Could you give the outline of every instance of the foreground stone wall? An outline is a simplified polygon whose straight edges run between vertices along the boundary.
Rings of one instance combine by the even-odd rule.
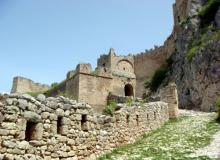
[[[63,97],[51,98],[53,97],[46,98],[42,95],[39,95],[36,100],[28,95],[20,95],[12,94],[1,99],[0,108],[0,159],[16,160],[31,159],[40,159],[57,160],[61,159],[65,160],[90,159],[94,159],[96,156],[106,152],[119,145],[132,142],[141,135],[154,129],[161,127],[169,118],[168,107],[167,103],[159,102],[150,103],[141,105],[137,103],[131,106],[125,106],[115,112],[115,117],[104,116],[106,115],[97,116],[94,114],[92,109],[89,105],[82,103],[75,103],[77,102]]]
[[[41,93],[48,90],[50,87],[47,85],[42,84],[33,82],[32,80],[22,77],[15,77],[13,80],[13,84],[12,88],[11,93],[24,93],[33,92],[37,92]]]

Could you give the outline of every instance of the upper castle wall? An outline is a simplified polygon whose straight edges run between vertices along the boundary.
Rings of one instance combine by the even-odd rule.
[[[33,82],[32,80],[22,77],[16,77],[13,79],[13,83],[11,93],[20,93],[37,92],[43,92],[49,89],[50,87],[47,85],[42,84]]]
[[[155,49],[136,55],[134,55],[134,70],[136,77],[137,82],[136,87],[136,96],[141,97],[143,97],[142,96],[144,92],[144,83],[146,79],[147,78],[151,77],[156,70],[163,64],[165,63],[167,58],[175,51],[175,44],[173,35],[171,35],[165,42],[163,46],[155,48]]]
[[[112,48],[111,48],[108,55],[101,55],[99,59],[97,64],[99,68],[100,67],[109,68],[114,76],[122,76],[130,78],[134,78],[135,80],[134,67],[134,59],[132,55],[124,56],[117,56],[114,49]]]

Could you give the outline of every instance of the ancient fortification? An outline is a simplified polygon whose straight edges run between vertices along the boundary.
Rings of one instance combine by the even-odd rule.
[[[85,102],[89,104],[94,107],[97,111],[101,111],[107,103],[107,98],[109,94],[124,96],[131,96],[142,97],[144,90],[144,82],[146,78],[152,76],[155,70],[159,68],[163,64],[164,64],[167,58],[172,51],[172,47],[168,47],[172,40],[172,38],[169,38],[163,47],[159,47],[154,50],[149,51],[133,56],[134,55],[124,56],[117,56],[114,49],[110,49],[109,54],[105,55],[101,55],[97,62],[97,67],[94,72],[90,64],[78,64],[75,70],[68,72],[65,80],[61,83],[55,88],[51,89],[47,95],[50,96],[54,96],[58,95],[62,93],[80,102]],[[31,81],[17,76],[14,80],[12,92],[13,93],[37,92],[44,91],[49,88],[47,86],[37,85]]]
[[[200,9],[208,0],[177,0],[173,6],[174,18],[174,26],[171,34],[165,42],[163,46],[159,47],[137,54],[125,56],[117,56],[114,49],[110,49],[109,54],[100,56],[97,63],[97,68],[93,71],[90,64],[79,64],[74,71],[69,71],[64,81],[54,88],[47,92],[47,96],[66,95],[80,102],[85,102],[89,104],[98,111],[101,111],[107,103],[107,99],[109,95],[128,96],[142,97],[145,92],[144,83],[146,79],[150,79],[157,69],[164,65],[168,59],[169,61],[169,69],[166,74],[165,82],[175,82],[178,88],[179,102],[180,107],[205,111],[215,111],[215,100],[220,96],[219,69],[219,46],[218,38],[215,40],[219,33],[215,30],[220,26],[219,14],[220,16],[220,8],[216,7],[211,14],[211,18],[207,21],[207,18],[202,18],[199,14]],[[27,80],[20,77],[14,79],[12,93],[19,92],[35,92],[44,91],[45,87],[34,85]],[[201,45],[205,46],[192,46],[195,44],[200,43],[202,39],[200,35],[207,37]],[[210,42],[211,38],[215,41]],[[204,26],[212,26],[208,28]],[[206,30],[206,34],[202,32]]]
[[[138,54],[125,56],[117,56],[114,49],[110,49],[109,53],[105,55],[101,55],[97,62],[97,68],[93,71],[90,64],[78,64],[75,70],[68,72],[64,81],[57,86],[46,92],[46,97],[40,94],[36,99],[26,94],[19,94],[16,92],[44,92],[48,87],[37,84],[23,78],[15,78],[12,91],[15,94],[0,96],[0,159],[18,160],[29,159],[46,159],[51,160],[68,159],[66,160],[94,159],[98,156],[120,145],[133,142],[138,137],[145,133],[161,127],[170,118],[174,118],[178,117],[178,108],[179,104],[183,108],[193,108],[205,111],[213,111],[216,98],[220,96],[219,65],[219,57],[220,45],[219,38],[220,34],[216,32],[216,28],[220,29],[220,7],[216,8],[210,21],[204,21],[198,14],[199,9],[207,1],[203,0],[177,0],[173,6],[174,14],[174,25],[173,32],[165,42],[163,46]],[[148,103],[138,99],[129,103],[123,103],[123,98],[121,102],[115,107],[112,116],[100,114],[103,108],[107,104],[108,98],[132,97],[141,97],[145,91],[144,86],[145,79],[151,77],[155,71],[166,63],[167,59],[170,60],[169,69],[166,73],[166,77],[156,93],[159,97],[158,101]],[[189,55],[190,49],[196,50],[192,42],[201,41],[201,36],[210,38],[203,42],[193,55]],[[69,95],[70,99],[58,95]],[[174,82],[165,87],[166,82]],[[204,23],[207,23],[208,28],[204,28]],[[207,33],[202,32],[206,29]]]
[[[176,118],[178,115],[178,108],[176,90],[175,85],[170,85],[165,89],[160,97],[169,103],[166,103],[161,101],[142,104],[143,103],[135,102],[129,105],[123,104],[118,104],[120,107],[115,111],[114,116],[101,115],[97,116],[89,105],[85,103],[78,103],[74,100],[62,97],[51,97],[47,98],[43,95],[39,95],[36,99],[26,94],[14,94],[2,96],[0,98],[0,159],[15,160],[34,159],[57,160],[61,159],[66,160],[75,160],[86,159],[90,160],[122,144],[134,142],[135,139],[145,133],[158,128],[171,118]]]
[[[144,83],[146,79],[151,77],[157,69],[161,67],[166,61],[175,51],[175,41],[179,28],[179,21],[180,17],[186,16],[187,11],[186,9],[190,7],[190,3],[184,0],[179,0],[173,5],[174,13],[174,19],[175,23],[173,32],[168,38],[165,42],[163,46],[152,49],[138,54],[125,56],[117,56],[114,49],[111,48],[108,54],[104,55],[101,55],[97,62],[97,68],[93,71],[90,64],[78,64],[75,70],[69,71],[66,76],[65,80],[56,87],[51,89],[47,92],[47,96],[56,96],[62,94],[72,98],[80,102],[85,102],[91,105],[97,111],[103,110],[103,106],[107,105],[107,99],[109,94],[124,96],[129,96],[142,97],[145,92]],[[30,92],[36,92],[43,91],[47,88],[37,85],[37,87],[30,87],[29,82],[24,79],[20,77],[15,79],[13,85],[12,93],[18,92],[23,93],[27,91]]]
[[[22,77],[15,77],[13,80],[13,84],[12,88],[11,93],[29,93],[33,92],[33,91],[38,93],[47,91],[50,87],[49,85],[42,84],[33,82],[32,80]]]

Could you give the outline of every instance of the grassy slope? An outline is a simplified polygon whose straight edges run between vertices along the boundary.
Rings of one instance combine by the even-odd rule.
[[[177,120],[173,120],[169,121],[166,125],[159,129],[148,134],[144,135],[145,136],[134,144],[126,145],[121,147],[114,150],[110,153],[103,156],[98,159],[100,160],[108,160],[112,159],[119,160],[146,160],[150,159],[157,160],[209,160],[209,157],[204,157],[190,158],[189,155],[199,148],[202,148],[210,143],[212,135],[220,129],[219,125],[213,120],[216,118],[216,114],[209,114],[202,114],[195,116],[187,117],[183,117]]]

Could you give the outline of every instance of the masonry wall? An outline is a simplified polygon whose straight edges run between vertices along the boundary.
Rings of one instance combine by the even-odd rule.
[[[175,83],[170,83],[169,85],[160,90],[160,95],[161,101],[163,101],[167,103],[168,103],[169,115],[170,118],[177,118],[179,114],[179,110],[178,107],[179,109],[178,98],[177,87]]]
[[[135,78],[119,77],[115,77],[114,76],[113,80],[112,84],[113,82],[112,88],[113,88],[111,92],[112,94],[121,96],[125,96],[125,88],[124,90],[125,85],[130,84],[133,88],[133,92],[135,97],[136,87],[135,89],[136,84],[136,80]]]
[[[137,82],[136,83],[136,96],[138,97],[142,97],[144,92],[144,83],[147,78],[151,77],[156,70],[163,64],[165,63],[167,58],[175,51],[175,43],[172,35],[165,41],[164,45],[158,48],[156,48],[153,50],[148,51],[144,53],[139,54],[134,56],[134,70],[136,77]]]
[[[127,107],[125,106],[120,110],[116,112],[114,117],[104,116],[95,116],[92,109],[89,105],[82,103],[76,103],[76,101],[61,97],[55,98],[49,97],[47,99],[41,95],[36,99],[27,95],[9,95],[0,106],[0,112],[3,116],[0,126],[0,159],[6,159],[10,160],[17,159],[21,160],[26,159],[31,159],[62,160],[93,159],[98,155],[102,154],[119,145],[132,142],[141,135],[154,129],[161,127],[169,118],[168,107],[166,103],[162,102],[157,102],[145,104],[142,106],[138,105]]]
[[[90,74],[80,73],[79,76],[79,95],[78,100],[81,102],[86,102],[93,106],[96,111],[101,112],[102,112],[105,105],[107,105],[107,97],[110,91],[111,93],[112,89],[112,82],[113,82],[111,77],[95,76]]]
[[[13,79],[13,83],[11,93],[21,93],[36,92],[43,92],[49,89],[49,86],[48,85],[44,85],[39,83],[36,83],[29,79],[22,77],[16,77]]]
[[[76,74],[74,76],[69,79],[66,80],[66,88],[65,93],[69,96],[78,101],[79,99],[79,76],[80,75]]]

